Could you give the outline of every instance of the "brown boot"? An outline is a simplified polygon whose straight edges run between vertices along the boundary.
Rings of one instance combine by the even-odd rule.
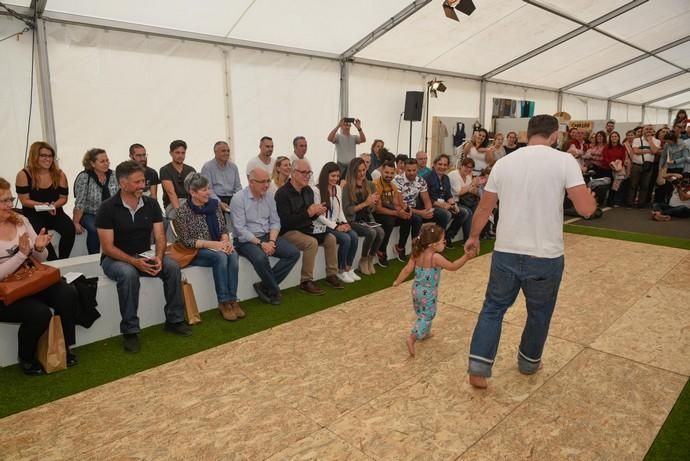
[[[376,272],[376,270],[374,266],[374,260],[375,256],[369,256],[367,259],[368,266],[370,274],[375,274]]]
[[[231,306],[232,310],[238,319],[244,318],[246,314],[245,313],[241,308],[239,302],[235,301],[231,303]]]
[[[237,320],[237,316],[233,310],[231,306],[231,303],[220,303],[219,306],[218,305],[221,314],[225,320],[232,321]]]
[[[369,270],[368,257],[364,256],[363,255],[360,259],[358,268],[361,273],[365,275],[371,275],[371,273]]]

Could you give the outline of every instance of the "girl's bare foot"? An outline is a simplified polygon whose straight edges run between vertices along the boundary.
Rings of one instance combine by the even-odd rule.
[[[406,342],[409,354],[413,357],[415,356],[415,350],[416,336],[411,334],[408,338]]]
[[[480,389],[486,389],[488,385],[487,380],[485,377],[470,374],[469,377],[469,383],[474,387]]]

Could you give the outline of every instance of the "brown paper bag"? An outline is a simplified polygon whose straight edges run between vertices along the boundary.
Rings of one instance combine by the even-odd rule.
[[[38,341],[37,350],[37,358],[47,373],[51,373],[63,370],[67,368],[66,363],[66,348],[60,316],[55,314],[50,321],[47,329]]]
[[[201,318],[198,309],[192,285],[185,280],[183,280],[182,285],[185,308],[185,320],[189,325],[193,325],[201,322]]]

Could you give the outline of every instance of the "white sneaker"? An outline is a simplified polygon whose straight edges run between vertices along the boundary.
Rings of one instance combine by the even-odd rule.
[[[345,283],[354,283],[355,280],[350,277],[349,276],[348,272],[341,272],[337,274],[336,274],[338,278],[339,279]]]
[[[359,281],[362,279],[355,273],[354,269],[349,270],[347,273],[353,281]]]

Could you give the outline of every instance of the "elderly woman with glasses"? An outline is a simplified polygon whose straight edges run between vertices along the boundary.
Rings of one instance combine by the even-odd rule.
[[[191,173],[184,179],[184,187],[188,194],[188,199],[179,208],[174,220],[174,227],[178,237],[178,242],[189,248],[195,248],[199,251],[189,265],[211,267],[218,301],[218,307],[224,319],[232,321],[245,316],[237,297],[238,275],[238,256],[234,249],[231,236],[228,231],[224,215],[218,200],[210,198],[209,182],[206,177],[198,173]]]

